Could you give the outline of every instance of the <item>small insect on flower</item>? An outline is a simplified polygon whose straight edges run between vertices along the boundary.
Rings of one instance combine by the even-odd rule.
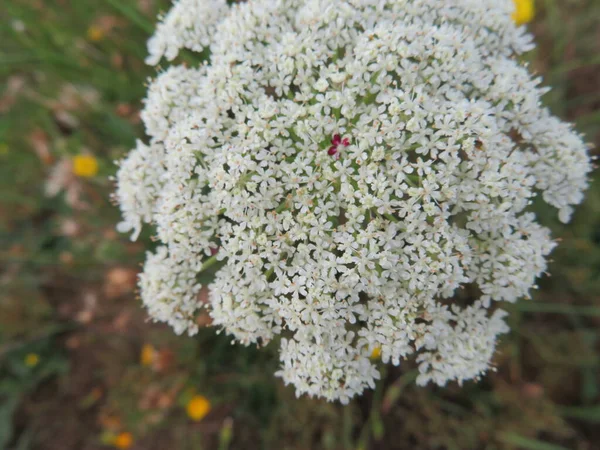
[[[512,17],[515,23],[520,26],[531,22],[535,15],[535,9],[534,0],[513,0],[516,8],[513,13]]]
[[[115,448],[122,450],[126,450],[132,447],[134,441],[133,436],[130,432],[122,432],[116,435],[112,443]]]
[[[38,365],[40,360],[40,358],[38,354],[34,353],[30,353],[25,356],[24,362],[27,367],[32,368]]]
[[[187,404],[186,409],[188,417],[192,420],[197,422],[202,420],[211,410],[211,404],[209,400],[205,397],[200,395],[194,395]]]
[[[96,158],[92,155],[82,154],[74,157],[72,162],[73,164],[73,173],[77,176],[87,178],[97,175],[98,171],[98,162]]]

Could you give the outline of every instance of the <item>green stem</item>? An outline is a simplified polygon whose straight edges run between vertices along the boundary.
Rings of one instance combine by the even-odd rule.
[[[287,209],[287,197],[285,200],[281,202],[279,206],[277,207],[275,211],[276,213],[280,213]]]
[[[201,270],[201,272],[202,272],[208,269],[214,265],[218,262],[217,255],[213,255],[203,263]]]
[[[397,223],[399,222],[399,220],[391,214],[387,213],[385,213],[384,216],[385,217],[392,222]]]
[[[271,276],[274,272],[274,267],[272,267],[265,273],[265,277],[267,281],[268,281]]]

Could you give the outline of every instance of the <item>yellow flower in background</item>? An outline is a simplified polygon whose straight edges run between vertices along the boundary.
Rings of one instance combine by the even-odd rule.
[[[113,443],[114,447],[123,450],[129,449],[133,444],[133,436],[131,433],[127,432],[121,432],[114,438]]]
[[[195,395],[189,401],[186,408],[188,417],[195,421],[200,421],[210,412],[211,408],[211,404],[209,400],[205,397],[200,395]]]
[[[156,350],[155,349],[152,345],[148,344],[144,344],[141,351],[140,356],[140,361],[143,366],[150,366],[153,362],[156,354]]]
[[[9,153],[9,149],[8,145],[4,143],[0,143],[0,155],[5,155]]]
[[[518,26],[528,23],[532,21],[535,15],[535,11],[534,0],[513,0],[516,8],[512,16],[513,19]]]
[[[78,155],[73,158],[73,173],[80,177],[91,177],[95,176],[98,172],[98,161],[94,156],[90,155]]]
[[[379,359],[381,356],[381,348],[379,347],[375,347],[372,352],[370,358],[373,359]]]
[[[38,354],[34,353],[31,353],[27,354],[24,360],[25,365],[28,367],[32,368],[38,365],[40,358]]]
[[[88,28],[87,32],[87,36],[89,40],[93,42],[97,42],[103,39],[104,35],[104,33],[103,29],[98,26],[94,25],[92,25]]]

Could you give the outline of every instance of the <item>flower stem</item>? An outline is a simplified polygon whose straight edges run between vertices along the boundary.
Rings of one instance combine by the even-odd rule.
[[[213,255],[203,263],[201,270],[201,272],[205,271],[206,270],[214,265],[218,262],[217,257],[217,255]]]

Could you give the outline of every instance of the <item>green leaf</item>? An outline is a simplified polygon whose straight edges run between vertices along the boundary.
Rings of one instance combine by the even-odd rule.
[[[600,423],[600,404],[587,407],[564,407],[560,409],[561,414],[567,418],[576,419],[592,423]]]
[[[544,303],[532,301],[522,301],[515,304],[514,308],[522,312],[548,313],[552,313],[570,315],[577,315],[593,317],[600,317],[600,308],[591,306],[576,306],[558,303],[554,304],[550,303]]]
[[[220,431],[219,436],[219,450],[229,450],[230,446],[233,436],[233,420],[230,418],[226,418]]]
[[[19,396],[20,392],[16,392],[12,395],[4,398],[0,401],[0,448],[7,448],[8,442],[12,435],[12,416],[19,402]]]
[[[500,441],[513,445],[520,449],[529,450],[569,450],[561,445],[552,444],[542,441],[534,439],[527,438],[517,434],[513,433],[502,433],[499,437]]]
[[[385,392],[382,403],[381,410],[383,414],[387,414],[391,409],[407,386],[415,381],[418,375],[418,370],[414,370],[404,374],[395,381]]]
[[[371,430],[374,438],[378,441],[382,439],[384,435],[385,431],[384,425],[380,415],[378,411],[373,411],[370,418],[371,420]]]
[[[121,0],[107,0],[107,2],[114,8],[144,31],[150,34],[154,33],[154,25],[134,8],[128,5]]]

